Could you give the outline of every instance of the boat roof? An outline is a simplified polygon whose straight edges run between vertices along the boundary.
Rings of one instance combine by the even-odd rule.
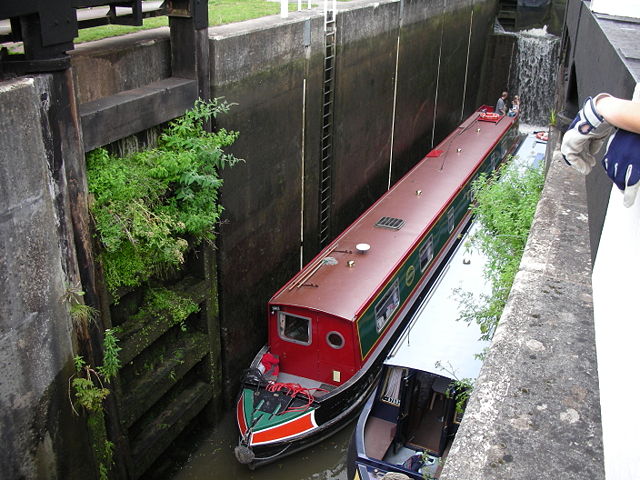
[[[514,122],[514,118],[504,116],[497,124],[478,120],[479,113],[475,112],[459,126],[340,235],[272,297],[270,304],[296,306],[322,312],[349,320],[354,321],[401,263],[430,225],[444,213],[444,208],[457,193],[467,178],[476,168]],[[400,229],[375,227],[376,223],[385,218],[392,222],[397,218],[405,223]],[[371,246],[366,253],[358,253],[356,247],[359,243]],[[354,262],[352,268],[346,267],[349,260]]]
[[[392,365],[407,367],[438,374],[452,379],[477,378],[482,362],[476,356],[489,346],[489,342],[479,340],[481,335],[479,326],[475,323],[468,324],[463,321],[458,321],[461,311],[460,301],[453,291],[459,288],[466,292],[473,292],[476,296],[480,294],[491,294],[483,276],[486,257],[475,249],[471,250],[466,247],[468,236],[478,229],[478,225],[473,222],[432,289],[419,308],[411,323],[393,349],[385,363]],[[544,160],[546,144],[535,140],[535,135],[529,134],[520,145],[509,168],[526,168],[530,166],[538,167]]]

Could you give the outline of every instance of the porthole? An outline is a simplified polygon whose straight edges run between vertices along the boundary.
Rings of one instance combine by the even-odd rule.
[[[345,341],[343,335],[338,332],[334,331],[328,333],[326,338],[327,342],[331,347],[335,349],[339,349],[343,347],[345,343]]]

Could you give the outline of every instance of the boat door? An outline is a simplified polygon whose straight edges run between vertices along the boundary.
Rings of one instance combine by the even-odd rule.
[[[311,379],[318,380],[317,361],[317,315],[309,310],[292,307],[287,307],[286,311],[277,311],[274,340],[272,341],[273,349],[280,357],[280,368],[282,372]]]
[[[354,350],[355,346],[353,336],[353,327],[351,323],[339,318],[325,317],[318,322],[318,334],[317,338],[318,352],[318,367],[320,377],[324,383],[332,385],[340,385],[352,377],[355,372],[355,357]]]

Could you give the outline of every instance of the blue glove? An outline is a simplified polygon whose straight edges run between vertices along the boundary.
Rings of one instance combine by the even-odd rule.
[[[623,202],[626,207],[630,207],[634,203],[640,184],[640,135],[619,128],[610,139],[607,146],[607,150],[603,159],[602,164],[607,174],[619,189],[624,192]]]
[[[600,150],[606,139],[613,132],[613,127],[608,123],[604,119],[598,112],[596,108],[596,104],[597,100],[604,96],[610,95],[602,93],[593,98],[589,97],[584,103],[583,107],[578,113],[569,127],[563,138],[560,151],[566,163],[585,175],[589,173],[596,162],[594,155]]]

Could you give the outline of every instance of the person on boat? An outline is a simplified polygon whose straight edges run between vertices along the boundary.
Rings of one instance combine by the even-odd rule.
[[[601,93],[593,97],[588,97],[564,135],[560,150],[562,157],[566,163],[585,175],[589,173],[596,162],[595,155],[608,139],[606,151],[601,163],[610,179],[623,193],[623,203],[627,208],[634,204],[640,184],[640,102],[618,98],[606,93]]]
[[[508,97],[508,93],[507,91],[503,91],[499,99],[498,99],[496,103],[495,112],[501,115],[505,115],[506,111],[506,101]]]
[[[518,95],[515,95],[513,100],[512,102],[512,106],[508,114],[511,118],[515,116],[519,113],[520,109],[520,100]]]

